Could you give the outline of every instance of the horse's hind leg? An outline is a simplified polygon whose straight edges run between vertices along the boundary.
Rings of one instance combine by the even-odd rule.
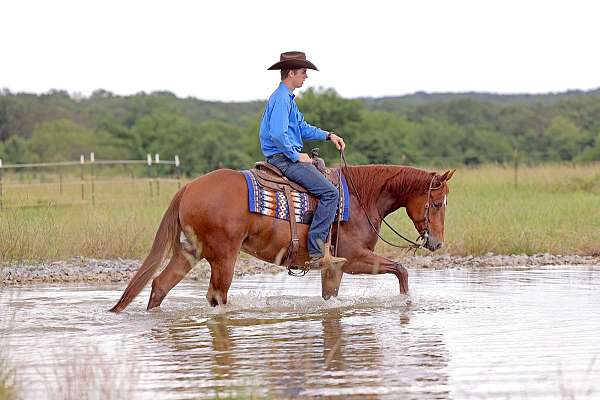
[[[239,252],[239,247],[236,249],[230,249],[227,251],[222,250],[217,253],[205,257],[211,266],[211,274],[209,286],[206,297],[211,306],[223,305],[227,303],[227,294],[232,282],[236,260]]]
[[[236,258],[235,256],[221,260],[210,262],[211,266],[211,275],[210,282],[206,297],[210,305],[213,306],[222,305],[227,303],[227,296],[233,277]]]
[[[165,297],[172,288],[183,279],[183,277],[192,269],[195,259],[191,256],[187,256],[183,253],[185,250],[175,252],[175,253],[168,264],[158,277],[154,279],[152,283],[152,289],[147,309],[149,310],[159,306]]]

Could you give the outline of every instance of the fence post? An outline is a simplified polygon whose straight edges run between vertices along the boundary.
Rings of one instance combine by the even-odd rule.
[[[95,161],[95,156],[94,152],[90,153],[91,173],[91,189],[92,201],[92,205],[95,206],[95,165],[94,167]]]
[[[84,154],[80,155],[80,160],[81,178],[81,199],[83,202],[84,198],[84,183],[85,185],[84,178]]]
[[[148,153],[147,156],[147,173],[149,185],[150,197],[151,198],[153,197],[152,180],[151,170],[152,160],[151,154]]]
[[[514,184],[515,188],[517,187],[518,183],[518,165],[519,163],[518,150],[519,149],[515,148],[513,153],[514,173]]]
[[[180,163],[178,155],[175,155],[175,165],[176,173],[178,184],[178,190],[181,189],[181,177],[180,168]]]
[[[159,155],[157,152],[155,155],[156,170],[155,172],[156,180],[155,178],[156,184],[156,193],[157,197],[160,197],[159,172],[160,164],[160,160]]]
[[[0,209],[3,208],[3,181],[2,183],[3,177],[3,167],[2,160],[0,157]]]

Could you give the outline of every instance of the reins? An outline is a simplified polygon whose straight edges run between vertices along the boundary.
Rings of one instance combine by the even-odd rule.
[[[380,239],[389,245],[398,248],[410,250],[416,250],[424,246],[423,245],[407,238],[391,226],[385,219],[386,218],[379,215],[380,220],[396,235],[410,244],[408,245],[400,245],[392,243],[382,237],[372,221],[371,220],[350,174],[347,173],[348,167],[347,160],[346,162],[344,151],[340,149],[340,164],[341,168],[345,169],[345,175],[350,183],[354,193],[372,229]],[[425,228],[417,239],[418,240],[423,240],[423,244],[427,241],[429,225],[429,205],[433,182],[434,176],[431,181],[429,186],[427,203],[426,205],[424,218],[425,220]]]
[[[425,227],[416,240],[424,243],[418,243],[405,237],[393,227],[378,213],[380,219],[392,232],[405,241],[410,245],[400,245],[392,243],[381,236],[378,229],[372,221],[363,203],[357,188],[352,178],[351,174],[348,174],[348,165],[345,156],[344,151],[340,149],[340,167],[338,171],[338,183],[337,188],[339,192],[339,201],[336,214],[337,216],[337,225],[335,242],[333,255],[337,257],[340,233],[340,229],[342,202],[342,174],[344,169],[344,175],[349,183],[360,205],[373,232],[384,242],[393,247],[415,251],[423,247],[427,241],[429,234],[429,213],[431,197],[431,192],[439,187],[434,188],[433,186],[435,175],[431,179],[428,189],[428,196],[423,219]],[[292,271],[292,269],[288,268],[288,274],[294,276],[305,276],[310,268],[300,268],[299,272]],[[329,241],[331,239],[333,225],[329,229]],[[389,261],[394,263],[393,259]]]

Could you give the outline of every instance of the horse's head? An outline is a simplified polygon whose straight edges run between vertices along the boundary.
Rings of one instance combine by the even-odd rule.
[[[424,246],[431,251],[435,251],[443,246],[444,238],[444,230],[445,210],[448,203],[447,198],[449,191],[447,182],[453,175],[456,170],[450,170],[440,175],[436,173],[431,175],[431,179],[423,191],[408,199],[406,207],[406,212],[413,222],[416,229],[419,233],[424,241]]]

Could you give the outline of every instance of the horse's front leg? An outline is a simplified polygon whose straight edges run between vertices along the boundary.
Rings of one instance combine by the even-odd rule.
[[[337,297],[343,273],[341,268],[332,266],[332,267],[321,270],[322,294],[323,299],[327,300],[332,297]]]
[[[408,272],[405,267],[398,263],[370,252],[351,258],[342,268],[343,272],[351,274],[379,274],[392,273],[398,278],[400,287],[400,294],[408,294]]]

